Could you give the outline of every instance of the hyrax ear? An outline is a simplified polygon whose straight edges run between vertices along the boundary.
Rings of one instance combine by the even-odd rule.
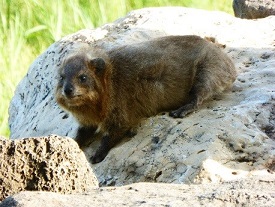
[[[99,75],[102,75],[104,72],[106,65],[105,61],[101,58],[95,58],[90,60],[90,64],[95,68],[95,73]]]

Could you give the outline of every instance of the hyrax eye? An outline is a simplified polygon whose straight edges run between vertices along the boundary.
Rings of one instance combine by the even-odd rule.
[[[81,83],[85,83],[87,80],[87,76],[85,75],[81,75],[79,76],[79,80]]]

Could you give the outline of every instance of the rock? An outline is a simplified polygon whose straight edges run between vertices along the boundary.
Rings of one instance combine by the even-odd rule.
[[[233,8],[235,16],[240,18],[247,19],[251,19],[264,18],[271,15],[275,15],[275,0],[234,0],[233,3]]]
[[[115,185],[119,186],[136,182],[161,182],[178,184],[187,183],[200,183],[229,181],[259,175],[274,175],[275,155],[275,62],[274,41],[275,17],[270,17],[253,21],[239,19],[221,12],[213,12],[193,9],[166,7],[168,8],[153,8],[134,11],[123,18],[94,30],[87,29],[65,37],[48,48],[31,66],[27,74],[18,86],[10,106],[10,125],[12,138],[43,136],[54,133],[59,135],[74,137],[78,125],[72,116],[59,108],[54,100],[54,90],[56,83],[57,70],[65,56],[74,50],[87,44],[93,47],[102,47],[107,50],[125,44],[129,44],[164,35],[176,35],[195,34],[204,37],[213,37],[220,43],[226,45],[225,51],[233,60],[238,71],[238,77],[234,84],[233,90],[225,93],[206,103],[196,112],[182,119],[172,119],[165,113],[145,120],[141,123],[136,136],[121,143],[110,151],[104,161],[93,166],[94,171],[101,185]],[[97,140],[84,150],[88,157],[92,155],[97,147]]]
[[[254,206],[269,207],[274,206],[275,199],[274,188],[272,191],[271,186],[275,186],[275,179],[253,179],[247,180],[226,182],[221,184],[182,185],[176,184],[167,184],[139,183],[121,187],[106,187],[92,190],[92,191],[84,195],[61,195],[56,193],[46,192],[22,192],[14,196],[8,198],[1,203],[0,202],[0,207],[44,207],[46,202],[48,207],[72,206],[76,207],[89,206],[105,207],[110,206],[166,206],[176,207],[203,206],[213,206],[217,207],[232,206]]]
[[[98,182],[83,153],[79,148],[77,144],[74,140],[68,138],[64,138],[52,135],[52,136],[36,138],[28,138],[11,141],[6,139],[0,139],[0,201],[9,196],[24,190],[35,191],[45,191],[58,192],[63,194],[74,193],[81,193],[89,190],[90,188],[98,186]]]

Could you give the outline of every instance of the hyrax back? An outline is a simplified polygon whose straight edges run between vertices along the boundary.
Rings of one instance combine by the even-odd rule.
[[[170,111],[170,116],[180,118],[193,111],[205,100],[231,87],[236,77],[235,67],[229,57],[213,44],[197,36],[169,36],[155,39],[141,43],[123,46],[104,53],[100,51],[80,51],[76,54],[69,57],[62,66],[59,72],[61,78],[57,86],[56,95],[57,102],[76,117],[81,126],[78,131],[76,139],[81,146],[99,132],[103,133],[101,144],[92,159],[93,164],[102,161],[110,149],[138,124],[142,118],[153,116],[162,111]]]

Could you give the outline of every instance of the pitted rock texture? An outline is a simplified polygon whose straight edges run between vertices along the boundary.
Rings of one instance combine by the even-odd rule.
[[[24,190],[35,191],[49,191],[69,194],[70,193],[81,193],[89,190],[90,188],[98,186],[98,182],[83,153],[79,148],[76,142],[72,139],[55,136],[47,136],[49,137],[32,138],[28,138],[11,141],[6,139],[0,139],[0,201],[9,196]]]
[[[221,184],[210,184],[190,185],[168,184],[144,183],[139,183],[121,187],[106,187],[92,190],[92,191],[84,195],[61,195],[56,193],[44,192],[22,192],[14,196],[8,198],[1,203],[0,202],[0,207],[44,207],[46,202],[48,207],[65,207],[69,206],[80,207],[86,206],[107,207],[136,206],[149,207],[158,207],[162,206],[169,207],[211,206],[220,207],[233,207],[250,206],[269,207],[274,206],[275,200],[275,196],[274,191],[271,187],[275,185],[275,180],[267,178],[263,179],[258,179],[255,178],[247,180],[226,182]]]
[[[65,37],[48,48],[31,66],[26,76],[18,86],[10,106],[10,115],[11,137],[14,138],[52,134],[74,137],[78,125],[72,116],[59,108],[54,99],[54,89],[57,82],[57,71],[63,59],[74,50],[88,45],[92,48],[99,47],[107,50],[125,44],[130,44],[165,35],[184,35],[191,34],[216,38],[219,43],[227,45],[224,51],[233,59],[238,71],[238,77],[234,84],[233,89],[205,103],[197,112],[180,119],[175,119],[168,117],[167,113],[144,120],[139,126],[137,135],[131,139],[127,139],[111,150],[105,160],[93,166],[94,171],[101,185],[123,185],[138,182],[194,183],[219,182],[244,178],[256,175],[274,175],[275,155],[274,124],[275,92],[275,41],[274,37],[275,25],[275,16],[252,21],[240,19],[221,12],[212,12],[193,9],[166,7],[168,8],[153,8],[134,11],[125,17],[114,22],[93,30],[86,29]],[[99,140],[95,140],[85,151],[88,158],[94,153]]]
[[[251,19],[264,18],[271,15],[275,15],[275,0],[233,0],[233,8],[235,16],[240,18],[247,19]]]

